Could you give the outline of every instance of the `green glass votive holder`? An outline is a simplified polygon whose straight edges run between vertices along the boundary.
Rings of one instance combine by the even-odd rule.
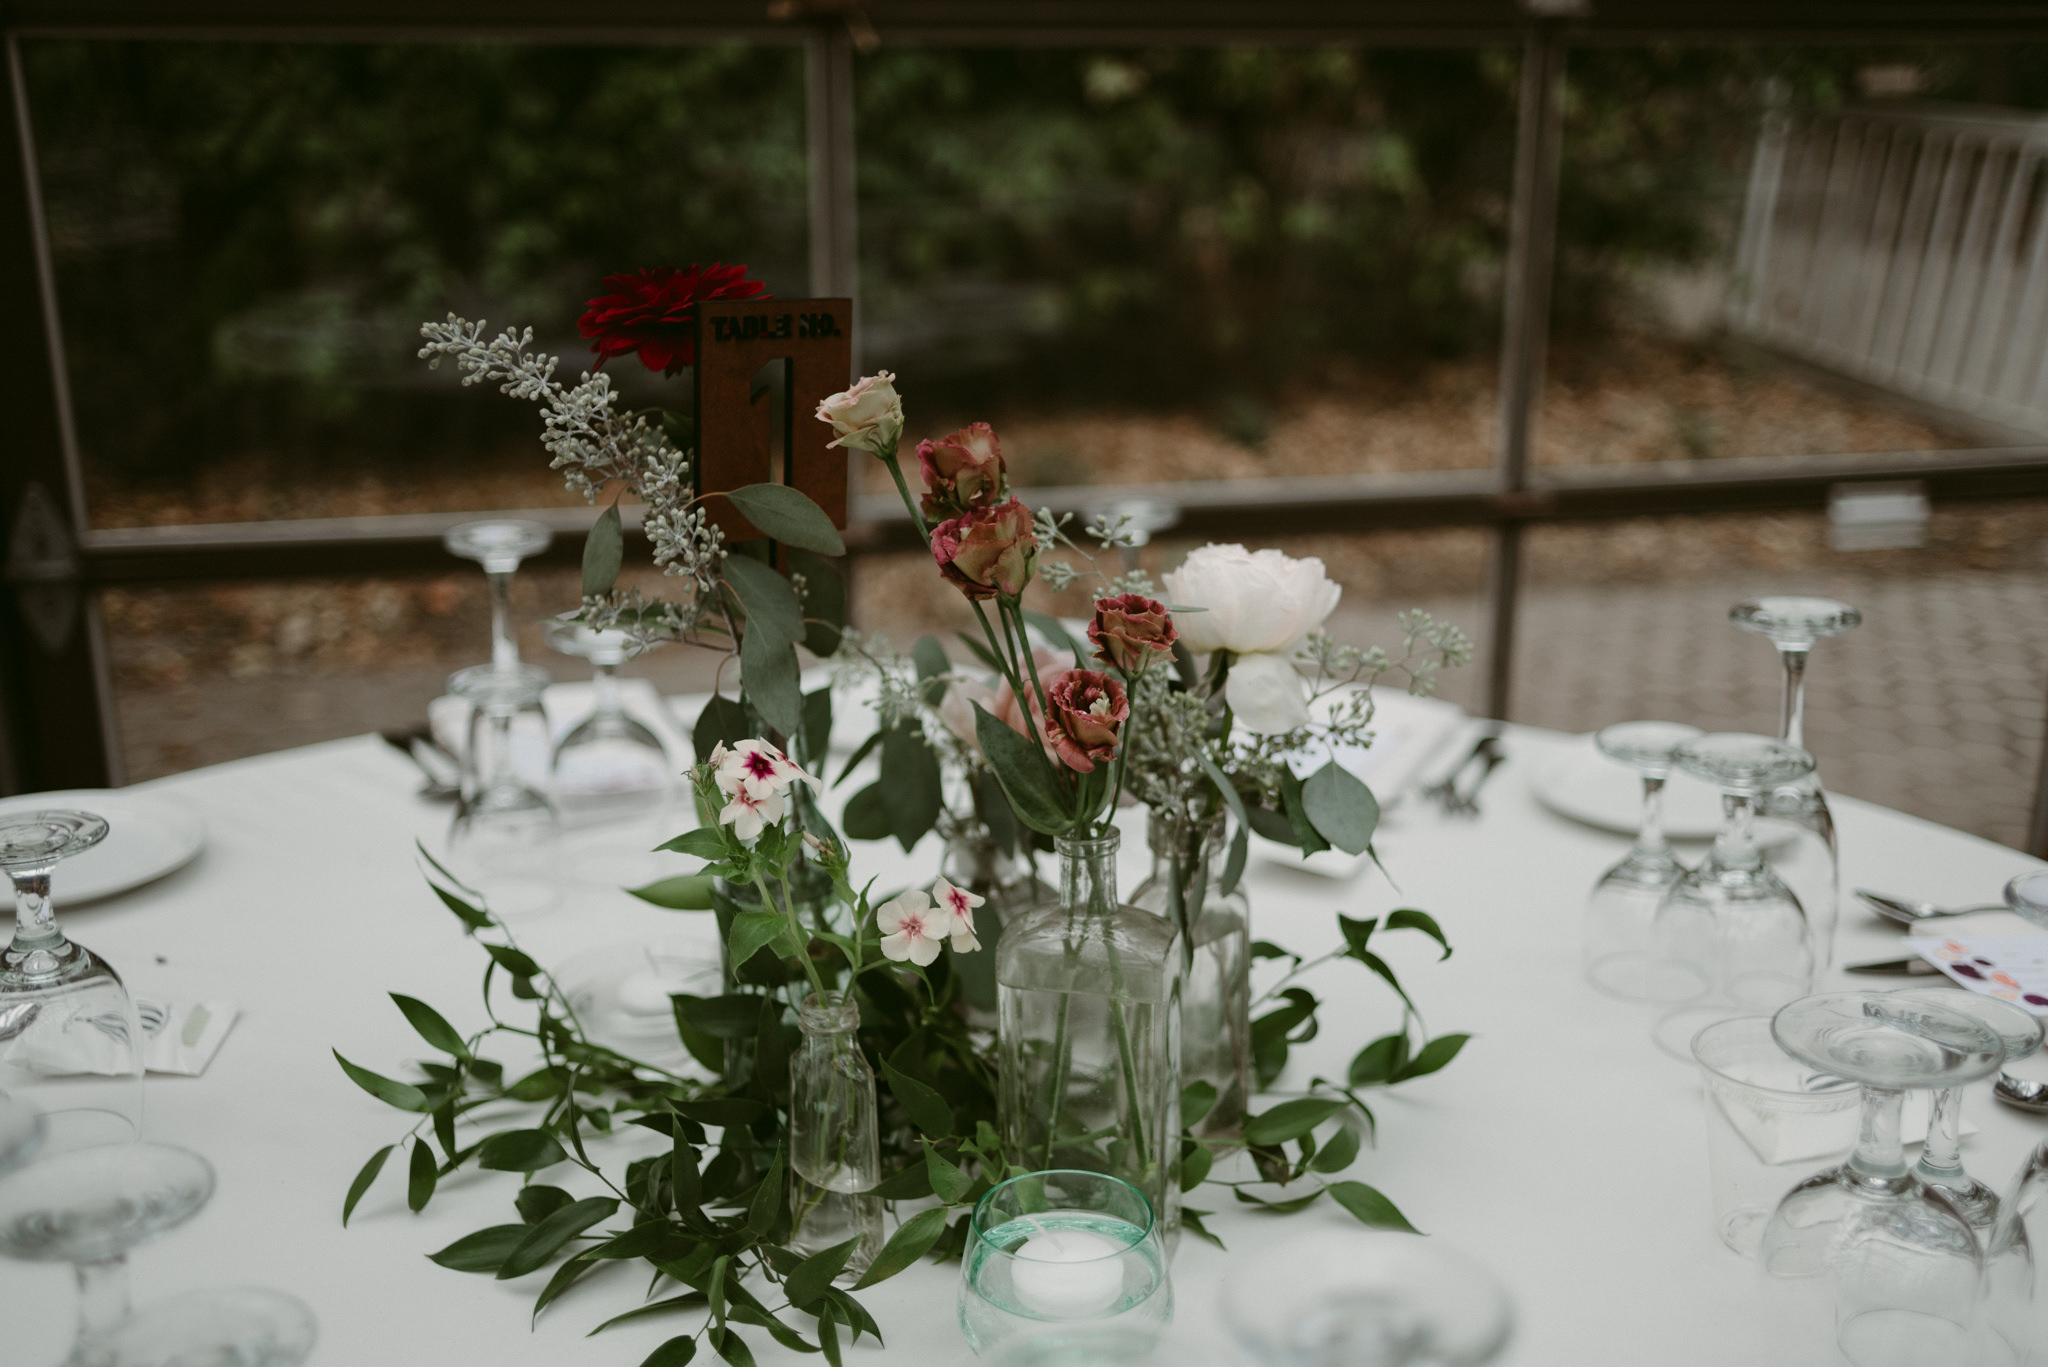
[[[975,1208],[962,1267],[958,1306],[963,1335],[976,1354],[985,1354],[1007,1340],[1085,1324],[1165,1325],[1172,1320],[1173,1302],[1166,1257],[1151,1204],[1139,1189],[1112,1176],[1079,1170],[1051,1170],[1012,1177],[983,1196]]]

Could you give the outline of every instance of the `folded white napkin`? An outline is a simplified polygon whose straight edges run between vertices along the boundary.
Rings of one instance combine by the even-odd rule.
[[[144,1059],[147,1072],[198,1077],[208,1067],[239,1015],[238,1005],[224,1000],[175,1004],[140,998],[135,1001],[145,1037]],[[32,1070],[46,1076],[89,1074],[116,1076],[123,1074],[121,1034],[117,1022],[111,1030],[99,1016],[76,1013],[57,1019],[39,1019],[22,1061]]]

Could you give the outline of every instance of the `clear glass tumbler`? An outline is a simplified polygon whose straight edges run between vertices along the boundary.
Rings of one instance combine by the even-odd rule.
[[[1167,1255],[1150,1201],[1130,1183],[1096,1172],[1057,1170],[1018,1175],[994,1187],[975,1205],[963,1260],[957,1306],[962,1332],[977,1355],[1015,1337],[1109,1322],[1162,1325],[1172,1321],[1173,1301]]]

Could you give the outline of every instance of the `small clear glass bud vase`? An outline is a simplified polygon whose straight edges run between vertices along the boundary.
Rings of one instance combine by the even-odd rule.
[[[1135,1186],[1153,1203],[1169,1251],[1177,1240],[1181,1194],[1178,1178],[1183,953],[1175,927],[1163,918],[1118,901],[1115,864],[1120,835],[1111,827],[1057,840],[1060,903],[1028,913],[1006,927],[997,960],[999,995],[999,1117],[1008,1159],[1025,1170],[1078,1169],[1113,1175]]]
[[[797,1012],[802,1041],[790,1064],[790,1205],[793,1225],[788,1248],[812,1255],[856,1237],[860,1240],[842,1275],[856,1277],[867,1270],[883,1246],[883,1201],[873,1192],[881,1177],[875,1077],[858,1044],[859,1007],[841,992],[828,992],[822,1002],[815,993],[807,996]]]
[[[1215,1090],[1214,1104],[1191,1128],[1198,1138],[1230,1142],[1239,1139],[1252,1087],[1252,1055],[1249,1018],[1250,908],[1241,886],[1226,894],[1221,884],[1227,834],[1227,817],[1153,811],[1147,824],[1152,870],[1131,896],[1131,904],[1166,919],[1180,932],[1184,975],[1181,1011],[1181,1085],[1207,1081]]]

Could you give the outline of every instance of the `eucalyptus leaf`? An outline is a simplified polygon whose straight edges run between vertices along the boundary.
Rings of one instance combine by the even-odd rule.
[[[478,1164],[483,1169],[528,1173],[539,1171],[565,1160],[566,1154],[555,1138],[542,1129],[516,1129],[493,1134],[484,1140],[478,1151]]]
[[[750,704],[771,727],[786,736],[798,732],[802,718],[802,699],[799,671],[794,648],[789,639],[751,625],[741,643],[741,673],[743,689]]]
[[[924,1211],[904,1222],[890,1238],[869,1269],[853,1288],[859,1290],[887,1279],[911,1266],[933,1246],[944,1231],[948,1210],[944,1206]]]
[[[347,1076],[368,1093],[389,1105],[408,1112],[424,1113],[432,1109],[429,1099],[420,1088],[388,1078],[359,1067],[334,1051],[334,1056]]]
[[[1341,1099],[1317,1097],[1304,1097],[1285,1101],[1260,1114],[1247,1119],[1244,1126],[1244,1139],[1249,1145],[1275,1145],[1299,1138],[1344,1108],[1349,1103]]]
[[[601,1221],[610,1218],[618,1209],[620,1201],[609,1197],[589,1197],[561,1208],[528,1229],[524,1238],[514,1247],[496,1273],[498,1280],[510,1279],[527,1274],[543,1265],[570,1240]]]
[[[1362,1223],[1375,1228],[1392,1229],[1410,1233],[1419,1233],[1391,1201],[1373,1187],[1355,1180],[1329,1183],[1326,1188],[1334,1199]]]
[[[415,1029],[428,1044],[459,1059],[468,1060],[472,1055],[461,1035],[433,1008],[414,998],[397,993],[389,993],[391,998]]]
[[[636,888],[625,889],[633,896],[651,904],[669,910],[703,911],[712,909],[714,879],[707,875],[696,874],[670,877]]]
[[[825,771],[834,719],[832,691],[828,685],[805,695],[803,699],[802,725],[796,739],[796,746],[801,762],[821,777]]]
[[[391,1154],[397,1146],[393,1144],[379,1149],[362,1167],[351,1184],[345,1199],[342,1215],[342,1222],[345,1227],[356,1206],[374,1183]]]
[[[582,596],[586,598],[606,596],[611,592],[621,568],[623,556],[623,529],[616,499],[595,521],[586,537],[582,558]]]
[[[723,492],[741,514],[761,533],[783,544],[827,556],[845,555],[844,539],[825,510],[794,486],[771,483],[758,483]]]
[[[1295,841],[1305,854],[1313,854],[1329,848],[1329,843],[1316,829],[1305,810],[1302,784],[1285,762],[1279,765],[1279,789],[1283,814],[1294,834]]]
[[[455,1271],[495,1273],[509,1254],[526,1236],[530,1227],[523,1224],[507,1224],[478,1230],[427,1256],[438,1265]]]
[[[794,643],[804,638],[803,607],[789,581],[771,566],[745,555],[731,555],[724,561],[724,577],[746,611],[746,632],[768,630],[785,643]]]
[[[1018,819],[1034,830],[1053,836],[1065,834],[1073,825],[1056,771],[1039,744],[996,719],[978,704],[974,704],[977,739]]]
[[[881,749],[880,782],[881,801],[889,819],[889,830],[907,854],[936,823],[942,808],[942,777],[937,757],[915,722],[901,722],[885,730]]]
[[[865,841],[887,840],[892,834],[891,813],[882,782],[877,782],[856,792],[848,801],[842,816],[842,827],[849,838]]]
[[[1380,816],[1379,804],[1367,785],[1332,759],[1308,778],[1301,786],[1302,809],[1319,834],[1338,849],[1353,855],[1363,854],[1370,844]]]
[[[791,573],[802,575],[804,584],[801,596],[805,629],[802,644],[814,656],[823,660],[834,655],[842,642],[848,618],[846,580],[838,566],[826,558],[801,551],[792,551],[789,555]]]
[[[720,742],[730,747],[751,736],[753,731],[743,703],[714,693],[699,714],[692,731],[693,746],[698,763],[706,763],[715,748]]]

